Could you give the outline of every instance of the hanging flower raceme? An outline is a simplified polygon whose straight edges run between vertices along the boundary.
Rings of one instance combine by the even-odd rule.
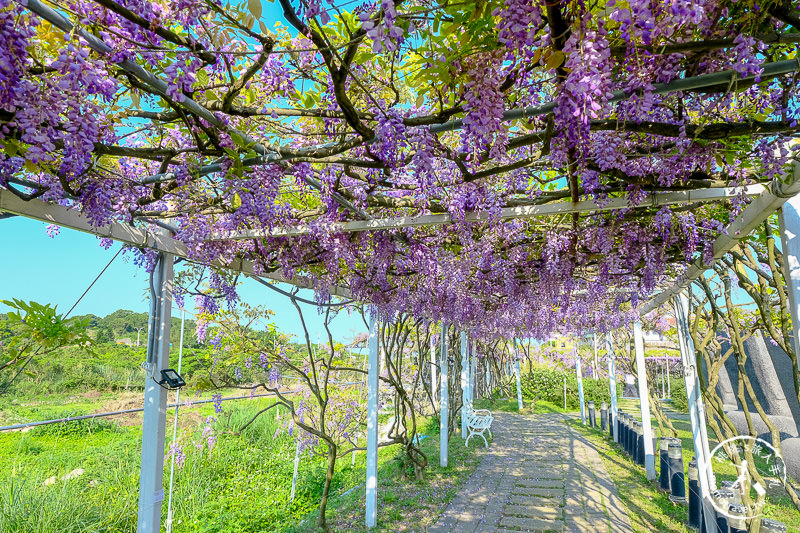
[[[603,117],[607,112],[608,102],[612,95],[610,48],[602,28],[597,30],[581,28],[580,31],[573,31],[565,43],[563,52],[566,57],[564,68],[566,72],[556,101],[557,105],[555,110],[556,124],[563,136],[566,150],[576,150],[581,164],[589,152],[591,120]]]
[[[380,5],[380,14],[376,21],[375,16],[366,11],[359,12],[359,19],[361,23],[361,28],[366,31],[368,36],[372,42],[372,51],[378,53],[385,51],[390,53],[398,50],[404,39],[404,31],[400,26],[396,25],[397,15],[395,4],[393,0],[381,0]]]
[[[536,44],[539,38],[538,33],[543,23],[543,15],[541,5],[537,2],[529,0],[505,0],[503,7],[495,8],[492,14],[498,18],[497,28],[498,32],[498,42],[510,49],[506,59],[511,60],[521,58],[532,59],[537,51]]]
[[[476,166],[484,159],[481,152],[488,151],[488,158],[499,158],[504,155],[508,134],[502,120],[504,109],[504,96],[501,88],[506,76],[499,54],[493,53],[473,57],[466,68],[465,77],[464,106],[465,114],[461,151],[467,155],[467,161]]]

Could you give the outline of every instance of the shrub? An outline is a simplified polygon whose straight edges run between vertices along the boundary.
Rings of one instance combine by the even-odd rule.
[[[48,435],[55,436],[77,436],[89,434],[96,434],[102,432],[119,432],[120,428],[118,422],[104,418],[94,418],[90,419],[83,419],[37,426],[33,427],[31,433],[38,436]],[[59,414],[53,418],[68,418],[82,414],[74,411],[67,411]]]
[[[688,413],[688,401],[684,379],[670,378],[671,390],[671,397],[672,401],[670,405],[672,409],[679,412]]]
[[[521,383],[523,398],[528,401],[539,399],[558,405],[564,405],[564,381],[566,377],[568,410],[574,410],[579,409],[579,398],[577,378],[574,372],[550,368],[534,366],[521,376]],[[601,402],[610,402],[610,393],[607,379],[601,379],[583,378],[584,398],[586,402],[594,401],[598,409]],[[621,393],[618,386],[618,395]]]

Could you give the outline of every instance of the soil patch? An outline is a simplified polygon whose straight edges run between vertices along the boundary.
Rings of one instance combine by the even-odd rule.
[[[100,407],[94,410],[93,413],[98,413],[139,409],[143,407],[144,400],[142,394],[128,393],[122,393],[117,397],[102,403]],[[141,425],[142,416],[142,412],[135,412],[109,417],[113,420],[124,426],[134,426]]]

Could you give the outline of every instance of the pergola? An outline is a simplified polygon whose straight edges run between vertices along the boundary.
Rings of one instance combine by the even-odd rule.
[[[151,300],[150,323],[147,350],[147,373],[154,376],[169,366],[169,343],[172,294],[172,263],[175,257],[189,259],[185,246],[169,236],[115,223],[99,227],[75,211],[37,200],[22,200],[6,191],[0,190],[0,212],[21,216],[116,240],[129,245],[158,250],[160,259],[155,274]],[[762,191],[714,242],[714,259],[721,257],[766,219],[776,213],[780,215],[782,244],[788,259],[792,289],[790,293],[795,343],[800,329],[800,241],[800,164],[793,164],[792,172]],[[699,482],[705,505],[711,510],[710,495],[716,484],[712,470],[705,467],[711,459],[705,425],[705,410],[700,393],[692,339],[688,332],[688,300],[683,290],[708,267],[699,258],[674,284],[655,296],[639,309],[642,316],[672,301],[676,315],[682,364],[684,370],[695,454],[701,474]],[[148,379],[145,394],[139,512],[139,532],[158,531],[160,526],[167,396],[167,390]],[[379,370],[378,319],[373,311],[370,320],[368,366],[368,414],[367,439],[366,520],[368,527],[375,526],[377,519],[378,380]],[[440,377],[440,466],[448,465],[448,366],[446,359],[448,351],[447,325],[443,324],[440,345],[443,360]],[[640,322],[634,322],[633,327],[643,430],[645,435],[651,435],[647,377],[644,360],[644,346]],[[462,331],[462,390],[471,398],[475,378],[474,359],[468,351],[467,334]],[[612,401],[610,415],[616,441],[617,405],[613,348],[609,335],[605,343],[609,354],[609,377]],[[650,439],[644,438],[647,479],[655,479],[655,454]],[[252,265],[242,261],[218,266],[256,277]],[[267,279],[305,287],[311,286],[306,280],[285,278],[275,274],[259,274]],[[580,206],[568,203],[562,204],[563,212],[588,211],[591,203],[582,201]],[[520,371],[518,352],[515,367],[518,402],[521,409]],[[360,226],[336,228],[341,231],[367,231],[371,229]],[[350,297],[346,288],[336,288],[333,295]],[[704,514],[706,520],[713,521],[713,511]],[[726,189],[719,198],[726,198],[731,192]],[[583,417],[583,392],[581,387],[581,408]],[[435,219],[432,224],[445,223]],[[594,206],[599,210],[610,207]]]
[[[1,4],[3,78],[11,89],[0,89],[0,212],[32,218],[157,252],[152,293],[146,371],[151,377],[169,366],[169,330],[174,258],[372,304],[368,365],[367,526],[377,523],[377,466],[378,322],[401,309],[441,324],[441,465],[447,465],[448,327],[462,332],[462,388],[469,399],[473,381],[467,335],[512,338],[542,334],[556,325],[598,333],[610,329],[628,301],[643,315],[672,301],[676,314],[698,464],[707,464],[709,454],[684,288],[776,211],[781,215],[783,250],[788,259],[794,339],[798,343],[800,272],[798,256],[800,167],[790,152],[797,131],[798,16],[790,2],[777,2],[766,10],[676,1],[656,12],[630,2],[619,8],[587,6],[580,2],[467,2],[453,6],[422,1],[388,0],[343,11],[346,5],[323,8],[318,1],[278,0],[288,28],[270,32],[261,22],[261,1],[235,6],[189,1],[176,8],[101,0],[6,2]],[[149,378],[146,385],[138,531],[159,530],[167,392]],[[651,432],[641,326],[633,322],[644,434]],[[653,444],[645,438],[647,478],[655,477]],[[707,506],[714,478],[700,480]]]

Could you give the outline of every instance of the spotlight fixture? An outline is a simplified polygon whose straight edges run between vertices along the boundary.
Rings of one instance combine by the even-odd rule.
[[[170,389],[177,389],[182,387],[186,385],[186,384],[182,377],[174,369],[168,368],[160,371],[162,379],[157,383],[160,385],[166,385]]]

